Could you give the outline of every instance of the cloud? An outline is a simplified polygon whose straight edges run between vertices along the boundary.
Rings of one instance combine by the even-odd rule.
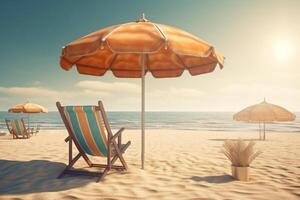
[[[85,94],[95,96],[106,102],[113,106],[108,107],[113,110],[139,110],[141,102],[141,87],[139,84],[124,82],[114,82],[110,83],[101,81],[80,81],[75,85],[83,90]],[[205,93],[199,90],[187,88],[179,88],[172,87],[168,88],[152,89],[147,90],[145,95],[146,97],[147,110],[183,110],[188,107],[190,111],[194,109],[191,106],[195,104]]]
[[[274,97],[279,97],[281,96],[292,97],[296,98],[298,96],[299,98],[300,90],[298,89],[290,88],[271,85],[253,84],[233,84],[223,88],[220,90],[222,94],[229,94],[235,96],[239,96],[243,97],[247,96],[262,98],[267,97],[265,98]]]
[[[115,82],[111,83],[99,81],[79,81],[73,89],[68,91],[59,89],[53,89],[45,87],[33,85],[28,87],[0,87],[0,103],[1,101],[0,109],[5,110],[12,105],[18,103],[23,102],[27,100],[38,103],[44,106],[49,108],[49,110],[56,110],[55,103],[56,101],[60,101],[66,105],[70,104],[77,105],[93,104],[100,100],[105,102],[109,102],[109,108],[113,110],[132,110],[136,109],[139,99],[140,86],[136,84],[124,82]]]
[[[203,91],[199,89],[183,87],[170,87],[163,85],[159,85],[155,87],[149,87],[146,91],[146,110],[150,111],[152,110],[197,111],[238,111],[246,106],[260,102],[265,97],[271,103],[277,104],[293,111],[299,110],[300,94],[300,90],[286,87],[277,87],[272,85],[248,84],[232,84],[216,89]],[[90,105],[94,104],[99,100],[103,101],[107,110],[123,111],[136,110],[140,110],[141,100],[141,89],[139,84],[127,82],[118,82],[90,81],[79,81],[72,90],[59,90],[35,85],[28,87],[0,87],[0,109],[5,110],[10,106],[16,103],[19,103],[28,99],[49,108],[49,110],[56,110],[55,102],[59,100],[65,105]]]
[[[165,111],[172,110],[180,111],[189,110],[195,110],[195,105],[199,104],[199,99],[201,99],[205,94],[205,93],[199,90],[195,89],[185,88],[182,87],[180,88],[171,87],[169,88],[154,89],[153,91],[147,91],[146,94],[146,100],[147,110]]]
[[[101,93],[105,95],[106,96],[111,96],[115,95],[117,96],[121,93],[126,93],[131,95],[137,95],[139,96],[141,92],[141,86],[138,84],[131,83],[125,82],[115,82],[109,83],[101,81],[81,81],[76,84],[76,86],[82,89],[86,92],[92,94],[96,94]],[[178,88],[170,87],[172,88],[159,89],[155,89],[152,91],[145,91],[147,92],[147,96],[152,97],[159,98],[167,96],[175,98],[176,98],[198,97],[204,95],[204,92],[195,89],[185,88]]]
[[[163,98],[168,97],[173,99],[184,98],[186,101],[187,99],[188,98],[195,98],[203,96],[205,93],[199,90],[187,88],[176,88],[172,87],[168,89],[160,89],[154,90],[154,91],[149,93],[149,96],[156,98]]]
[[[3,93],[16,96],[23,96],[32,97],[36,96],[51,97],[56,97],[60,95],[60,93],[56,91],[45,88],[39,87],[0,87],[0,93]]]
[[[91,94],[98,93],[104,94],[105,96],[112,95],[115,93],[121,93],[119,92],[126,93],[133,93],[135,94],[140,92],[140,86],[137,84],[130,83],[124,82],[114,82],[110,83],[101,81],[81,81],[76,84],[77,87],[81,88],[86,92]]]
[[[68,92],[55,90],[43,87],[36,87],[33,86],[29,87],[0,87],[0,95],[2,96],[0,99],[1,104],[0,107],[1,110],[5,110],[9,107],[17,103],[28,101],[26,100],[31,101],[42,105],[46,107],[50,110],[56,110],[55,103],[57,101],[64,101],[69,102],[71,101],[80,95],[80,93],[69,91]]]
[[[66,104],[92,104],[100,100],[104,101],[108,110],[139,110],[141,102],[141,88],[139,84],[124,82],[112,82],[112,83],[100,81],[81,81],[76,84],[74,89],[69,91],[55,90],[45,87],[38,86],[22,87],[0,87],[0,93],[5,94],[6,100],[1,102],[8,102],[8,98],[10,103],[18,103],[21,101],[31,100],[41,104],[47,107],[51,110],[55,110],[55,101],[59,100]],[[146,98],[147,110],[183,110],[188,107],[190,111],[193,110],[193,106],[204,93],[199,90],[187,88],[179,88],[171,87],[169,88],[165,88],[149,90],[146,91]]]
[[[231,104],[231,108],[235,108],[232,110],[236,110],[236,108],[241,108],[247,105],[258,103],[266,98],[268,102],[285,106],[293,110],[299,110],[300,94],[300,90],[295,88],[277,86],[273,85],[253,84],[232,84],[222,88],[219,92],[219,96],[223,99],[224,104]]]

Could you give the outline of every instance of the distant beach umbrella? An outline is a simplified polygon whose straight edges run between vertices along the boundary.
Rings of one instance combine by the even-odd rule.
[[[263,123],[264,133],[263,138],[265,141],[265,125],[266,123],[275,122],[281,122],[294,121],[296,117],[295,115],[286,109],[277,105],[272,104],[268,103],[264,100],[264,101],[258,104],[253,105],[246,108],[237,113],[233,116],[233,119],[237,121],[243,121],[255,123],[259,123],[259,128],[261,123]],[[261,138],[261,129],[260,131],[260,140]]]
[[[224,57],[216,51],[213,46],[197,37],[177,28],[166,25],[150,22],[143,16],[138,21],[106,27],[74,41],[63,47],[60,60],[60,64],[63,69],[68,70],[75,66],[80,74],[85,74],[99,76],[103,76],[109,69],[116,77],[125,78],[141,78],[142,112],[141,116],[142,142],[142,151],[141,155],[142,165],[144,169],[145,135],[145,73],[150,72],[155,78],[180,77],[185,70],[188,70],[191,75],[198,75],[214,71],[217,65],[223,68]]]
[[[28,115],[28,128],[31,128],[29,127],[30,123],[30,114],[33,113],[46,113],[49,111],[46,108],[40,105],[27,101],[27,102],[19,104],[17,104],[9,109],[8,108],[8,112],[19,113],[27,113]]]

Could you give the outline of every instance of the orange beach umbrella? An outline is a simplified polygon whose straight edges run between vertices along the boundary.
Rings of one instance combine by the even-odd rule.
[[[141,118],[142,140],[142,151],[141,155],[142,165],[144,169],[145,135],[145,129],[144,125],[145,113],[145,81],[144,77],[148,71],[156,78],[178,77],[181,76],[184,70],[188,70],[191,75],[198,75],[214,71],[217,65],[223,67],[224,58],[221,54],[217,52],[213,46],[197,37],[177,28],[171,26],[150,22],[143,16],[138,21],[110,26],[89,34],[74,41],[63,47],[60,59],[60,64],[63,69],[68,70],[75,66],[80,74],[85,74],[99,76],[103,76],[109,69],[116,77],[125,78],[141,78],[142,110]]]
[[[28,115],[28,128],[30,128],[29,125],[29,114],[34,113],[45,113],[49,111],[44,107],[40,105],[34,103],[28,102],[24,102],[26,103],[17,104],[9,109],[8,108],[8,112],[19,113],[27,113]]]
[[[42,112],[45,113],[49,111],[44,107],[40,105],[33,103],[27,102],[25,103],[17,104],[8,110],[9,112],[20,113],[20,112],[25,113],[40,113]]]
[[[234,120],[258,123],[263,123],[264,131],[263,139],[265,139],[265,123],[272,122],[279,122],[294,121],[296,117],[295,115],[286,109],[280,106],[268,103],[264,100],[263,102],[248,107],[235,114],[233,117]]]

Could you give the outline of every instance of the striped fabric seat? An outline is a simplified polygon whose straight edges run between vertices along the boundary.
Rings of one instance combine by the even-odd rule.
[[[94,156],[100,156],[107,157],[108,150],[107,147],[108,143],[107,134],[103,126],[103,120],[101,115],[99,111],[97,111],[95,106],[64,106],[64,112],[69,125],[73,132],[76,139],[83,150],[88,154]]]
[[[127,170],[128,167],[123,155],[132,142],[129,141],[122,145],[122,132],[124,131],[124,127],[120,128],[115,134],[113,134],[109,124],[107,118],[102,102],[98,100],[98,105],[92,106],[61,106],[61,102],[55,102],[64,123],[69,134],[69,135],[64,141],[69,143],[69,163],[63,171],[57,178],[62,178],[65,174],[80,175],[94,176],[98,177],[97,182],[101,181],[107,175],[110,170],[116,170],[120,171]],[[102,172],[98,172],[86,170],[77,169],[72,166],[79,160],[79,158],[83,158],[89,167],[96,167],[101,170],[104,169]],[[99,156],[103,157],[107,160],[105,164],[93,163],[89,158],[90,154],[92,156]],[[77,156],[73,157],[72,146],[73,142],[78,150]],[[117,165],[114,163],[118,160],[120,161],[121,165]]]
[[[24,123],[25,122],[21,119],[13,119],[15,120],[11,120],[11,123],[12,131],[17,135],[25,136],[26,134],[26,129]]]

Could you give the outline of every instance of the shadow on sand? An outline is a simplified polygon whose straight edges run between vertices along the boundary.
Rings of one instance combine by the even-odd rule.
[[[53,162],[45,160],[19,161],[4,160],[0,160],[0,194],[4,195],[7,194],[23,194],[45,192],[50,192],[67,190],[84,186],[91,182],[95,182],[95,178],[91,177],[80,176],[80,178],[74,176],[70,177],[66,177],[61,179],[57,179],[57,177],[66,165],[62,163],[57,162]]]
[[[191,177],[192,180],[198,182],[202,182],[215,183],[219,184],[222,183],[226,183],[231,182],[236,180],[231,176],[229,175],[221,175],[219,176],[206,176],[202,177],[196,176]]]

